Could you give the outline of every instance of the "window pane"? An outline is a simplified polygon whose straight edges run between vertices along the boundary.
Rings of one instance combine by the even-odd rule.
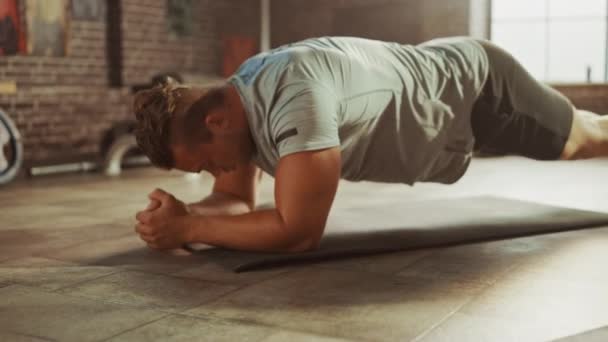
[[[596,20],[566,21],[552,21],[549,26],[550,33],[549,72],[548,79],[552,82],[586,82],[587,67],[591,67],[591,80],[594,82],[603,82],[605,69],[606,29],[606,22],[603,18]]]
[[[512,23],[496,23],[492,25],[492,41],[509,52],[536,78],[540,80],[545,80],[546,72],[546,24],[543,21],[530,23],[526,22]]]
[[[537,18],[543,18],[547,16],[546,7],[546,0],[492,0],[492,16],[493,20]]]
[[[597,17],[606,18],[606,0],[585,0],[581,1],[565,0],[549,0],[549,17]],[[539,0],[531,0],[535,2]]]

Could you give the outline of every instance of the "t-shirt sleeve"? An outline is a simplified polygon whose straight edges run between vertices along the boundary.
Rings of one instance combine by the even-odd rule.
[[[283,95],[287,100],[279,102],[281,106],[275,116],[272,132],[275,145],[281,158],[292,153],[324,149],[339,146],[340,142],[338,131],[337,109],[337,101],[332,92],[326,88],[313,83],[294,86],[283,90]],[[285,92],[293,95],[285,96]]]

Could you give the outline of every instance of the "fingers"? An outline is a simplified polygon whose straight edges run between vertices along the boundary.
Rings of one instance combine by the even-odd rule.
[[[139,235],[141,239],[142,240],[149,244],[153,244],[157,243],[157,241],[156,237],[149,235],[141,234]]]
[[[149,223],[153,215],[154,214],[150,211],[141,211],[137,213],[135,218],[140,222],[143,223]]]
[[[156,250],[160,250],[164,249],[160,244],[160,242],[155,240],[147,240],[142,237],[142,240],[145,241],[147,246],[152,249]]]
[[[150,202],[146,208],[142,211],[138,212],[136,215],[136,219],[141,222],[148,223],[152,217],[151,212],[156,210],[156,209],[160,208],[161,204],[160,200],[150,198]]]
[[[148,211],[153,211],[161,207],[161,202],[155,199],[150,199],[150,202],[145,210]]]
[[[155,233],[151,227],[143,223],[139,222],[135,225],[135,230],[138,234],[142,235],[154,235],[154,233]]]
[[[161,189],[156,188],[153,192],[151,192],[148,196],[150,200],[156,200],[162,203],[163,203],[169,200],[172,196],[171,194]]]
[[[140,238],[145,242],[146,242],[147,246],[152,249],[160,249],[158,238],[154,235],[150,233],[149,227],[143,224],[139,223],[135,226],[135,231],[139,234]]]

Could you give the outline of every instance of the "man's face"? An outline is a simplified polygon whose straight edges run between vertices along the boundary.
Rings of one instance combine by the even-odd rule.
[[[188,144],[182,143],[177,143],[172,146],[173,157],[175,164],[175,168],[184,171],[198,173],[202,171],[206,171],[217,177],[219,174],[232,171],[236,169],[237,165],[243,162],[241,154],[236,145],[225,141],[220,138],[213,137],[211,142],[204,143],[200,142]]]
[[[240,165],[249,162],[251,154],[251,145],[249,141],[248,130],[238,126],[237,122],[225,108],[219,107],[210,110],[205,118],[198,122],[188,123],[188,131],[194,129],[194,134],[185,134],[180,132],[179,125],[174,117],[172,124],[172,134],[178,138],[174,140],[171,148],[176,169],[191,172],[207,171],[216,176],[222,173],[233,171]],[[180,103],[177,110],[196,110],[196,103],[201,94],[193,91],[180,97]],[[211,140],[205,139],[196,131],[196,125],[200,125],[202,131],[204,127],[211,133]]]

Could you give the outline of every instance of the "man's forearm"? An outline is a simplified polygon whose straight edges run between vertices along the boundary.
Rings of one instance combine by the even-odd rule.
[[[276,209],[256,211],[236,216],[188,216],[179,218],[178,224],[183,224],[188,232],[188,243],[202,243],[214,246],[246,251],[285,252],[298,252],[314,248],[318,242],[316,238],[296,233],[284,224],[281,217]]]
[[[207,216],[214,215],[238,215],[247,213],[252,210],[251,205],[242,199],[230,194],[217,192],[214,192],[201,201],[193,203],[187,205],[189,212],[194,215],[203,215]]]

